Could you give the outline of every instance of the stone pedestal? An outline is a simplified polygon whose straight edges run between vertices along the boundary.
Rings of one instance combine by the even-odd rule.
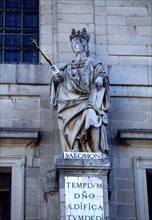
[[[64,158],[57,159],[56,163],[56,167],[58,176],[59,192],[60,196],[60,220],[109,220],[108,198],[107,175],[110,168],[110,164],[109,159],[101,154],[91,153],[80,153],[70,152],[68,153],[64,153]]]

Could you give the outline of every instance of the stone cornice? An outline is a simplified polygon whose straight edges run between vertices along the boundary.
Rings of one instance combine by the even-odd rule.
[[[31,129],[23,128],[25,129],[21,128],[0,128],[0,142],[4,141],[8,141],[11,140],[11,142],[17,142],[15,141],[24,142],[28,142],[27,146],[32,145],[32,146],[36,146],[38,145],[40,140],[39,129]]]
[[[118,136],[118,138],[121,144],[124,144],[128,142],[129,141],[136,141],[136,140],[140,141],[144,140],[142,141],[152,141],[152,129],[121,129],[123,130],[119,129],[117,134]]]

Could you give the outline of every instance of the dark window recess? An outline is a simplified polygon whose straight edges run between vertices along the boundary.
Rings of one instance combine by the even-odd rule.
[[[38,51],[31,43],[31,38],[35,39],[38,43],[39,37],[39,0],[0,0],[0,62],[3,63],[30,63],[37,64],[39,59]]]
[[[149,212],[149,220],[152,220],[152,169],[148,169],[146,170],[147,182],[147,186],[148,198]]]
[[[11,206],[11,170],[8,168],[0,168],[0,220],[10,220]]]

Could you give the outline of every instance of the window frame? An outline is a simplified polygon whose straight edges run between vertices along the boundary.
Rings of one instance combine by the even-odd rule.
[[[6,1],[1,8],[0,6],[0,12],[2,15],[2,26],[0,26],[0,37],[2,36],[0,48],[0,63],[19,63],[34,64],[38,64],[39,62],[39,53],[37,49],[32,45],[28,39],[29,38],[33,38],[37,40],[38,43],[39,39],[39,0],[35,0],[37,1],[37,7],[33,8],[24,7],[24,0],[20,1],[19,0],[17,1],[21,2],[20,7],[16,8],[11,7],[7,8],[6,5]],[[6,23],[7,18],[6,17],[7,14],[17,15],[17,13],[20,17],[19,22],[20,20],[20,25],[18,26],[13,25],[7,26]],[[24,20],[28,15],[31,16],[36,16],[35,21],[35,25],[31,26],[25,26],[24,24]],[[19,43],[15,45],[14,42],[11,46],[9,43],[8,45],[6,40],[7,36],[16,36],[18,37],[18,41]],[[26,52],[31,52],[30,57],[26,57]],[[24,39],[26,36],[26,43],[25,43]],[[10,54],[14,53],[14,56]],[[15,15],[14,18],[15,20]]]
[[[17,219],[24,220],[24,175],[25,157],[19,156],[5,156],[1,155],[0,158],[0,167],[11,167],[12,171],[11,188],[11,219]]]
[[[135,188],[136,206],[136,210],[137,218],[138,220],[142,220],[144,219],[149,220],[149,213],[148,198],[147,181],[146,174],[146,170],[148,169],[152,169],[152,159],[150,158],[138,157],[134,157],[133,160],[134,168],[135,184]]]
[[[0,199],[2,204],[4,205],[4,204],[6,205],[7,204],[6,208],[5,206],[5,211],[1,210],[0,211],[0,216],[4,216],[3,215],[6,217],[7,216],[9,220],[10,220],[11,209],[10,204],[11,206],[11,176],[12,170],[7,167],[3,167],[2,170],[0,166],[0,181],[2,184],[0,184],[0,193],[2,193],[2,200]],[[2,182],[1,182],[1,178],[2,178]],[[3,201],[3,197],[4,195],[4,199]],[[7,200],[6,198],[7,196]],[[4,206],[3,207],[4,209]]]

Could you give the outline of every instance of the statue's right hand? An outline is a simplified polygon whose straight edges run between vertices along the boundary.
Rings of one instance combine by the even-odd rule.
[[[53,75],[58,75],[60,71],[59,70],[56,65],[52,65],[51,67],[52,69]]]

